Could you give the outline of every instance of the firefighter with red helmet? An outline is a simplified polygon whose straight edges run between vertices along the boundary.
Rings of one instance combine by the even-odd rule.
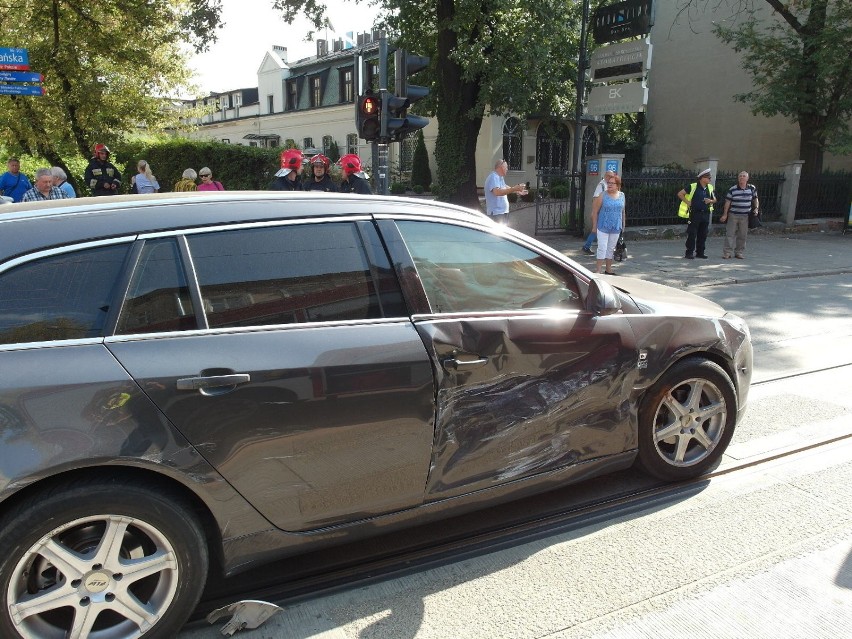
[[[295,191],[300,191],[304,189],[300,175],[303,169],[303,161],[304,157],[302,151],[298,149],[287,149],[280,154],[280,170],[275,174],[275,178],[269,185],[269,190]]]
[[[93,147],[93,156],[90,160],[84,174],[84,180],[93,196],[100,196],[117,195],[121,183],[121,175],[117,168],[109,161],[110,151],[105,144],[99,143]]]
[[[342,168],[344,177],[339,190],[343,193],[372,194],[372,191],[366,178],[366,174],[362,170],[361,161],[358,155],[354,154],[346,154],[339,160],[339,164]]]
[[[304,184],[304,190],[311,191],[336,192],[338,188],[331,179],[329,172],[331,162],[328,157],[320,153],[312,156],[309,163],[310,169],[310,174]]]

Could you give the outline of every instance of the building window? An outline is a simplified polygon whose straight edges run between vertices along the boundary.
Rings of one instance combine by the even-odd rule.
[[[268,95],[267,98],[267,103],[268,113],[274,113],[274,96],[272,95]]]
[[[296,110],[298,103],[298,98],[297,85],[296,81],[289,81],[286,83],[287,97],[287,110]]]
[[[537,134],[537,166],[541,171],[556,172],[564,172],[568,170],[569,161],[570,135],[568,128],[564,124],[557,122],[546,122],[539,126]]]
[[[241,105],[241,95],[236,93],[233,97],[233,103],[235,107]]]
[[[358,154],[358,135],[355,133],[351,133],[347,134],[346,141],[346,152],[349,154]]]
[[[353,66],[340,70],[340,103],[350,103],[354,101],[354,73]]]
[[[598,141],[596,130],[591,127],[587,127],[583,133],[581,151],[582,149],[582,159],[584,164],[586,157],[597,155]]]
[[[331,153],[331,148],[334,142],[333,137],[329,135],[325,135],[322,139],[322,153],[328,157]]]
[[[523,170],[522,163],[523,141],[523,128],[519,120],[515,117],[511,117],[506,120],[503,129],[503,157],[508,164],[509,170],[515,171],[519,171]]]
[[[303,150],[312,149],[313,147],[313,142],[311,137],[306,137],[304,138],[303,139]]]
[[[321,77],[317,75],[310,79],[311,93],[311,107],[319,107],[322,103],[322,84]]]

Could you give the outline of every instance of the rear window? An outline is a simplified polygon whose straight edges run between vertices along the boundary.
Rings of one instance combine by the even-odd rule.
[[[8,344],[101,337],[116,283],[124,265],[130,245],[123,244],[92,248],[56,255],[26,263],[0,274],[0,344]]]

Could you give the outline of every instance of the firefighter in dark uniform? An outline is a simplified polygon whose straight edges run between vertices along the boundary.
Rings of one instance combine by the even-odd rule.
[[[304,190],[309,191],[338,192],[338,188],[334,183],[328,173],[330,168],[330,162],[329,158],[322,154],[316,154],[310,160],[310,174],[304,184]]]
[[[362,172],[361,161],[359,157],[355,154],[347,154],[340,159],[339,164],[342,168],[344,177],[339,189],[341,193],[372,194],[372,191],[364,173]]]
[[[121,183],[121,174],[113,164],[109,161],[110,151],[105,144],[99,143],[94,146],[93,155],[89,162],[84,175],[84,179],[93,196],[108,196],[117,194]]]
[[[280,170],[275,174],[275,178],[270,184],[268,190],[299,191],[303,190],[303,185],[300,175],[303,169],[303,161],[304,157],[302,151],[298,149],[289,149],[281,153],[280,160]]]

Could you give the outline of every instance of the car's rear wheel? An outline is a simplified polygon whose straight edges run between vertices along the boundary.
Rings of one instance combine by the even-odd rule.
[[[639,410],[639,444],[638,465],[648,473],[662,479],[676,481],[696,477],[706,472],[719,462],[733,434],[737,411],[735,390],[729,378],[722,368],[710,361],[687,358],[668,370],[644,396]]]
[[[82,482],[65,488],[38,494],[3,517],[0,532],[0,570],[2,605],[0,612],[0,637],[32,639],[91,639],[174,638],[198,601],[206,579],[208,563],[207,545],[199,524],[188,507],[167,491],[153,491],[125,481]]]

